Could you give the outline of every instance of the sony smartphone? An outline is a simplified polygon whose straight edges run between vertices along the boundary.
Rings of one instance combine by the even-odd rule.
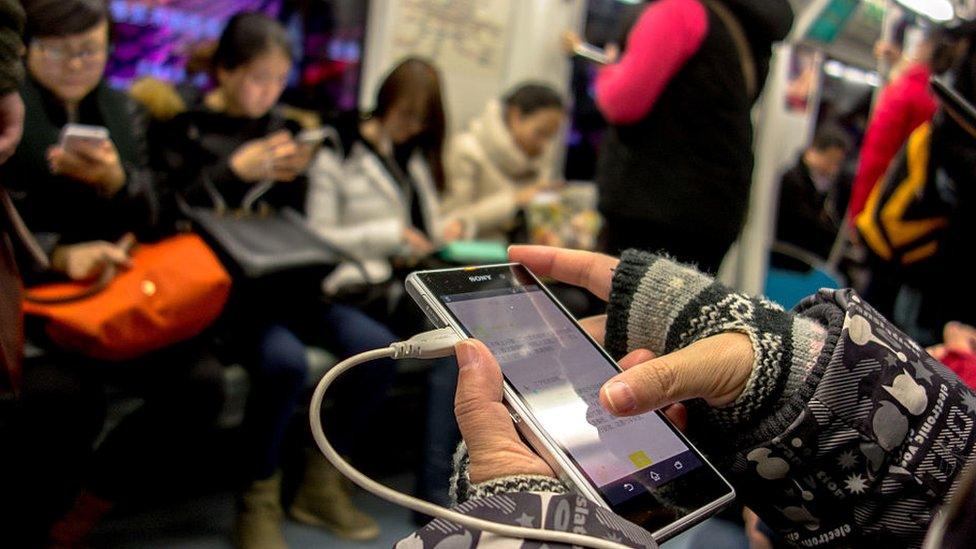
[[[60,134],[59,145],[62,149],[69,151],[76,150],[81,143],[87,143],[93,146],[97,146],[109,139],[109,130],[105,127],[99,126],[69,123],[65,125]]]
[[[598,399],[601,385],[621,371],[611,357],[587,334],[549,291],[522,264],[503,265],[416,272],[407,277],[406,290],[437,326],[454,328],[461,336],[481,339],[498,359],[503,373],[505,401],[521,434],[569,485],[588,498],[650,531],[659,543],[717,512],[734,499],[734,489],[660,412],[618,419],[605,410]]]

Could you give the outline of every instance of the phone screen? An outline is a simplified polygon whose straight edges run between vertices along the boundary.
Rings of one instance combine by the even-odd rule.
[[[606,411],[599,401],[599,389],[618,371],[538,285],[528,284],[515,287],[443,296],[444,303],[472,336],[484,342],[498,359],[505,377],[529,407],[535,417],[611,504],[619,504],[641,494],[643,486],[664,484],[701,466],[701,461],[656,413],[618,419]]]
[[[537,424],[614,511],[653,532],[724,498],[731,499],[732,488],[658,412],[618,419],[605,410],[599,400],[599,392],[604,383],[620,372],[617,367],[525,268],[519,264],[416,273],[420,283],[467,334],[484,342],[498,359],[505,379]]]

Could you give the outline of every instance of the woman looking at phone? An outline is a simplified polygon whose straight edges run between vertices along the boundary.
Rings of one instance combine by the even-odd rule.
[[[352,112],[341,118],[337,125],[348,153],[342,164],[342,181],[338,181],[323,163],[313,166],[310,176],[313,182],[308,218],[313,227],[327,237],[336,238],[352,251],[372,259],[381,258],[385,261],[393,257],[413,263],[428,256],[444,244],[461,238],[464,227],[460,221],[445,222],[440,215],[440,194],[445,188],[445,171],[443,155],[446,131],[446,121],[439,71],[426,60],[410,56],[396,64],[379,84],[373,111],[368,113]],[[357,230],[339,234],[338,227],[347,229],[358,226]],[[351,234],[359,234],[358,239],[348,239]]]
[[[551,179],[552,149],[566,115],[564,102],[556,90],[547,85],[531,82],[518,85],[498,100],[490,101],[482,115],[473,121],[468,131],[459,135],[453,140],[448,157],[448,184],[443,209],[446,215],[461,221],[469,232],[480,238],[503,239],[514,224],[518,211],[525,208],[540,192],[558,187]]]
[[[219,192],[230,208],[239,208],[245,195],[258,183],[275,182],[261,200],[275,208],[288,207],[305,212],[308,183],[306,175],[317,145],[305,141],[298,124],[284,117],[277,106],[293,64],[291,42],[285,27],[260,13],[241,13],[231,18],[222,34],[212,60],[212,71],[218,86],[199,107],[175,117],[162,133],[166,141],[159,145],[170,172],[170,190],[178,191],[193,205],[213,205],[207,185]],[[252,382],[245,422],[248,441],[247,483],[238,500],[234,537],[237,548],[272,549],[287,547],[282,531],[284,512],[281,502],[281,463],[285,434],[306,391],[308,367],[305,341],[314,341],[341,357],[388,345],[396,339],[387,328],[358,309],[338,303],[324,303],[315,280],[315,288],[302,285],[263,285],[261,291],[250,291],[242,284],[233,296],[227,321],[236,356],[250,371]],[[354,506],[338,472],[316,452],[308,452],[303,480],[289,510],[293,519],[324,528],[345,539],[366,540],[379,536],[379,524]],[[356,429],[362,429],[380,409],[396,368],[385,360],[348,381],[333,408],[347,428],[333,432],[343,453],[356,451]]]
[[[126,95],[109,88],[102,79],[108,56],[110,19],[106,2],[98,0],[25,0],[27,78],[21,89],[26,108],[25,132],[21,144],[0,174],[21,214],[54,267],[45,273],[23,268],[26,286],[59,279],[90,280],[110,264],[127,266],[128,252],[117,243],[129,233],[145,234],[156,218],[153,182],[147,167],[145,116]],[[43,352],[25,361],[18,413],[20,439],[9,448],[21,461],[21,469],[8,491],[23,516],[12,520],[14,546],[77,546],[114,504],[132,495],[149,470],[179,473],[177,453],[211,425],[221,403],[220,371],[197,360],[197,348],[191,343],[171,347],[123,364],[99,362],[64,350],[46,340],[43,329],[28,319],[27,338]],[[125,397],[139,397],[144,403],[111,429],[94,451],[96,440],[106,427],[106,385],[121,389]],[[96,133],[109,136],[101,139],[61,139],[62,128],[71,123],[102,127]]]
[[[50,254],[55,269],[74,279],[86,279],[105,261],[125,265],[126,253],[113,243],[126,232],[145,227],[155,216],[152,182],[147,167],[146,116],[129,97],[108,87],[103,80],[109,45],[109,20],[102,1],[84,0],[62,3],[39,0],[24,2],[28,14],[26,63],[28,76],[21,90],[26,108],[25,132],[20,147],[3,169],[3,177],[12,192],[19,211]],[[61,131],[69,124],[82,124],[107,128],[108,139],[60,139]],[[106,14],[94,24],[88,25],[100,12]],[[54,14],[69,14],[60,21]]]

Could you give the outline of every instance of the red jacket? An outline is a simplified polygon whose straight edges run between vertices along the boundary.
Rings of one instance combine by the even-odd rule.
[[[857,216],[864,208],[869,196],[895,156],[915,129],[932,118],[937,108],[937,103],[929,88],[930,69],[922,64],[912,64],[881,93],[866,133],[860,154],[860,161],[853,185],[849,208],[849,220],[852,225]]]
[[[954,350],[950,350],[939,360],[954,372],[971,388],[976,389],[976,353]]]

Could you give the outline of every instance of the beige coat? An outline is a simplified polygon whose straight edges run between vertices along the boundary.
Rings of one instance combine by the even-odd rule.
[[[531,159],[518,148],[504,121],[502,104],[497,100],[489,103],[484,113],[472,122],[469,130],[454,138],[449,148],[446,160],[447,188],[442,207],[443,216],[462,220],[466,225],[467,233],[482,239],[501,239],[517,214],[516,193],[521,186],[549,180],[550,176],[551,154],[547,153],[538,158]]]

